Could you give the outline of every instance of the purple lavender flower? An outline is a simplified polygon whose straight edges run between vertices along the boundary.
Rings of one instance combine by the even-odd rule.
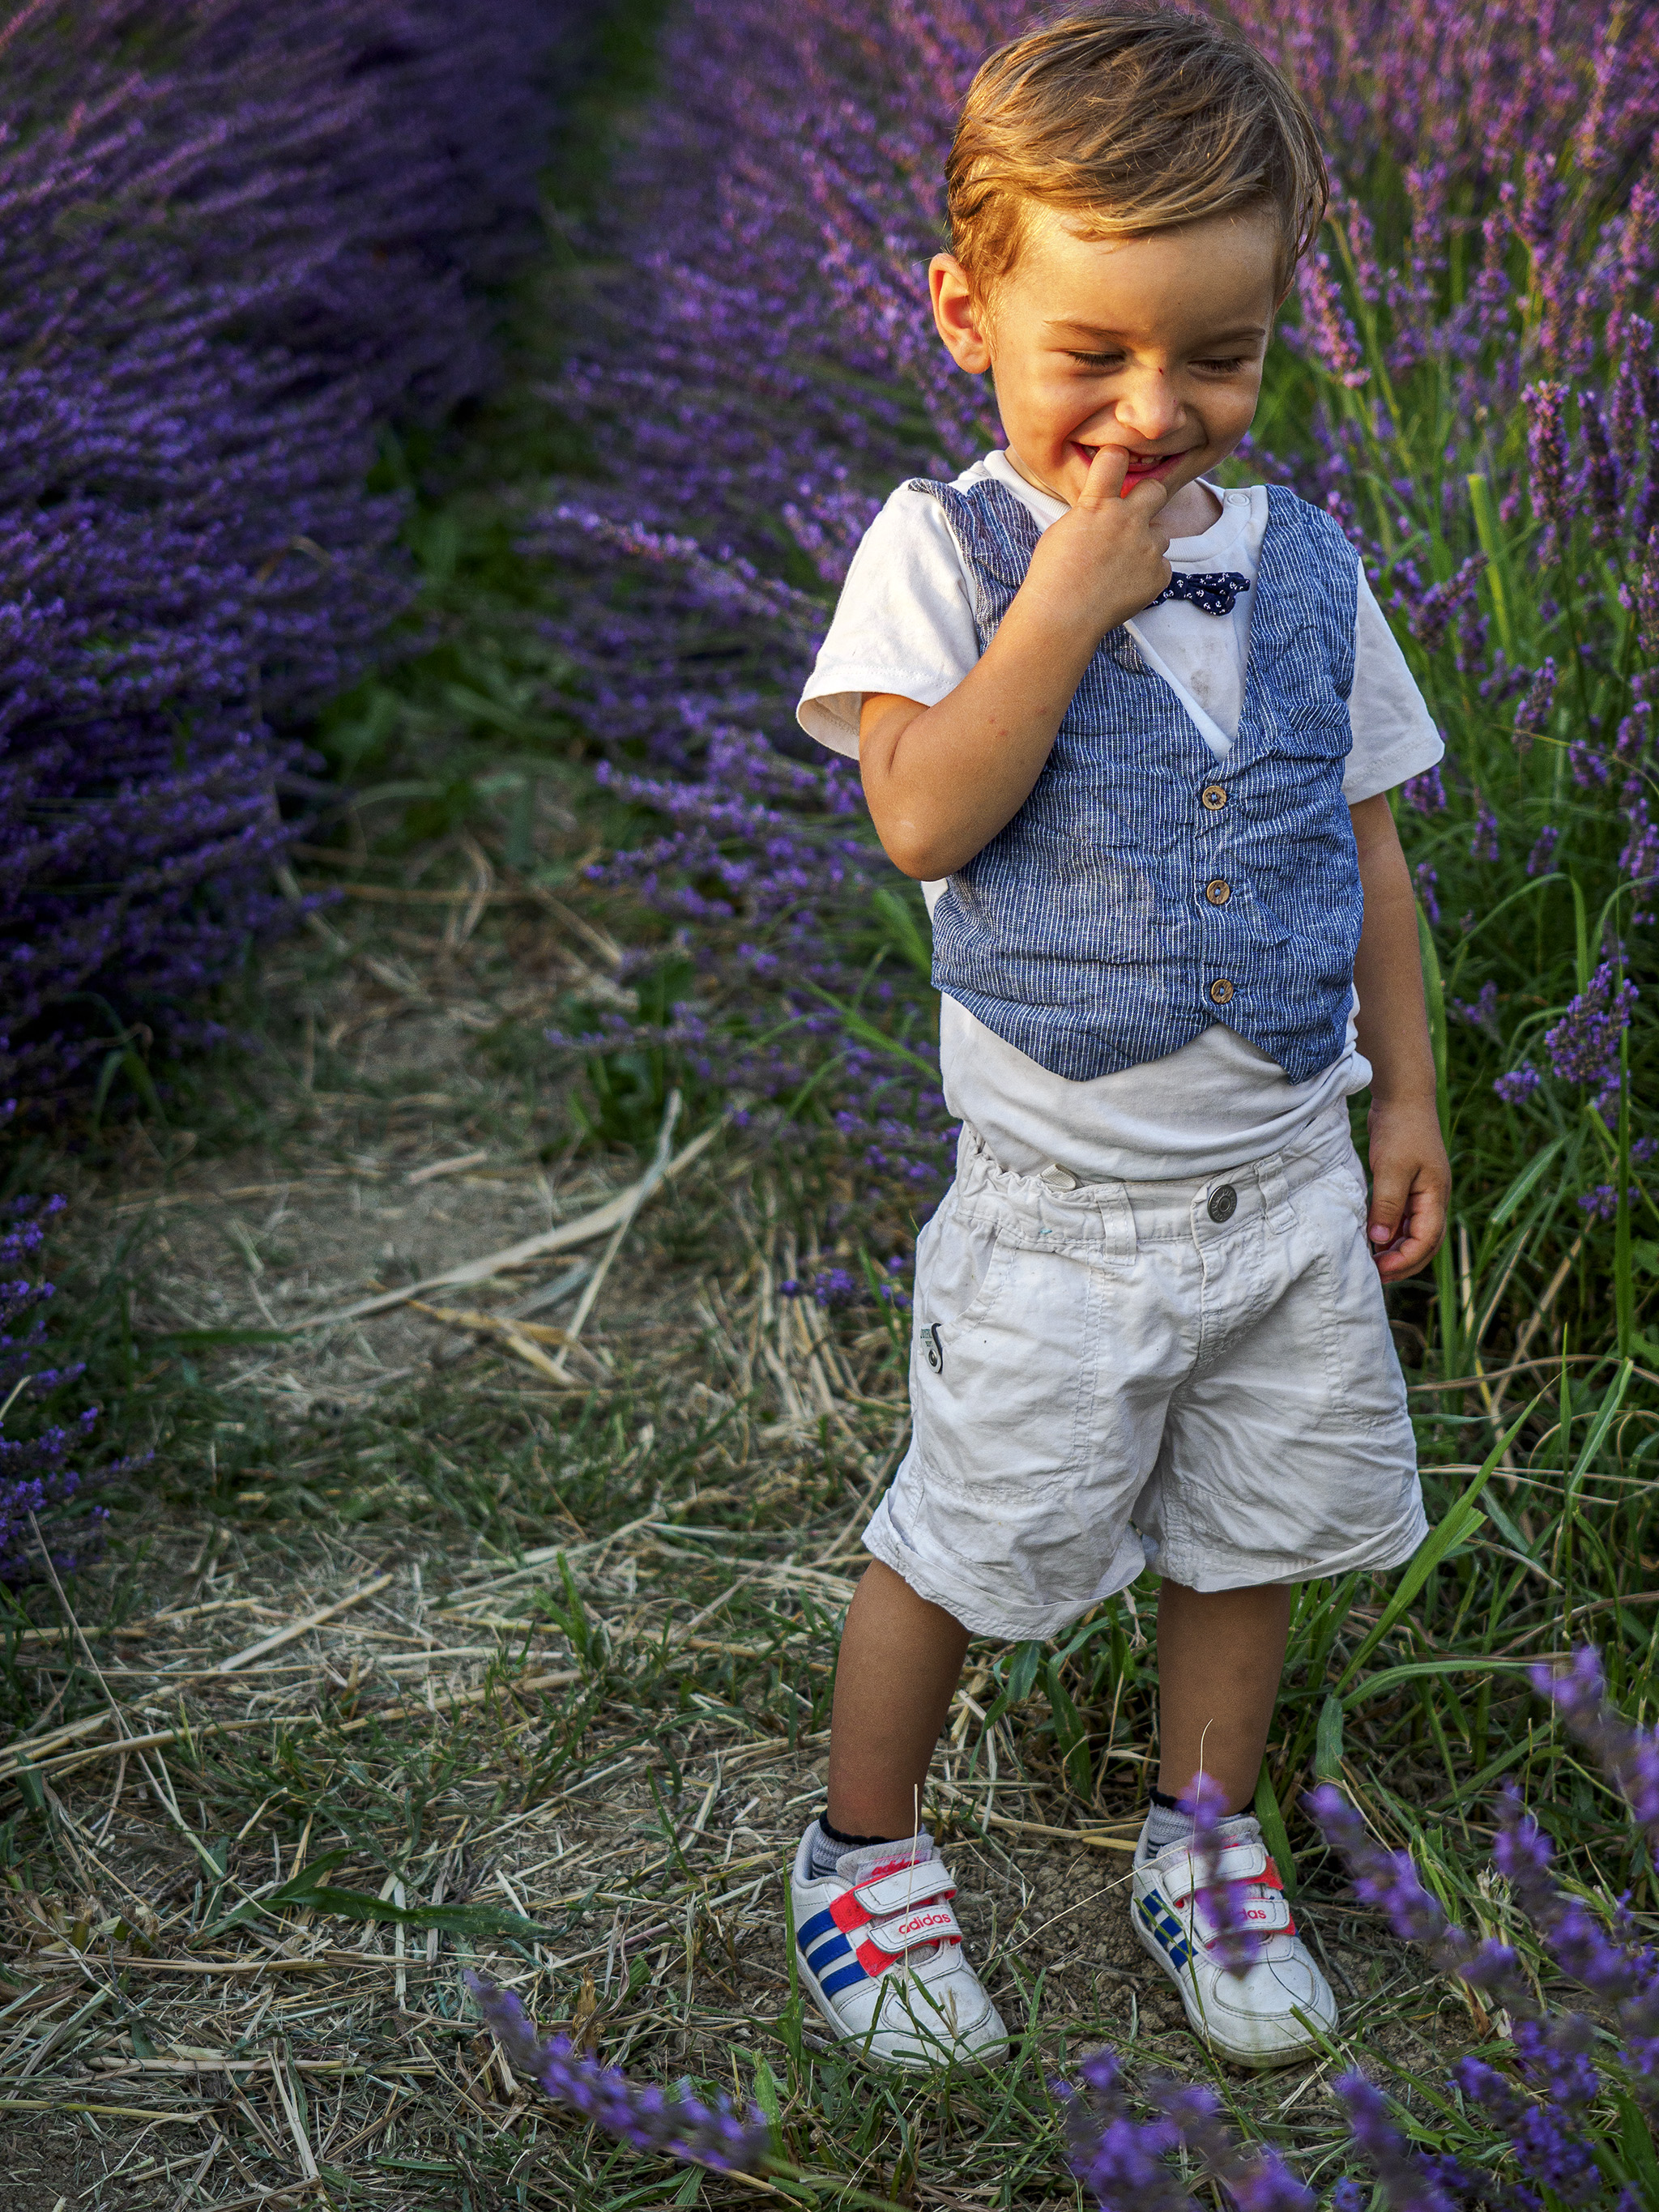
[[[773,2150],[770,2125],[757,2106],[740,2118],[721,2098],[712,2107],[685,2094],[669,2098],[655,2085],[640,2085],[574,2048],[568,2038],[542,2039],[517,1997],[489,1978],[469,1970],[465,1984],[515,2071],[535,2081],[544,2094],[641,2152],[656,2152],[722,2172],[759,2172]]]
[[[1495,981],[1489,981],[1481,988],[1474,1000],[1465,1000],[1454,997],[1449,1000],[1451,1010],[1458,1019],[1495,1037],[1500,1035],[1498,1014],[1498,990]]]
[[[1405,2138],[1394,2124],[1382,2095],[1362,2074],[1352,2071],[1338,2078],[1333,2087],[1346,2113],[1352,2138],[1384,2187],[1391,2212],[1455,2212],[1454,2206],[1425,2161],[1411,2153]]]
[[[1565,1667],[1539,1666],[1531,1672],[1534,1688],[1552,1699],[1570,1732],[1589,1748],[1630,1804],[1638,1824],[1647,1832],[1651,1844],[1659,1848],[1659,1742],[1654,1733],[1636,1728],[1623,1718],[1607,1698],[1598,1653],[1589,1645],[1581,1648]]]
[[[1428,814],[1443,811],[1447,804],[1440,766],[1436,765],[1407,780],[1402,788],[1407,803],[1420,813]]]
[[[1527,387],[1522,396],[1528,420],[1528,450],[1530,464],[1530,499],[1534,518],[1542,525],[1539,551],[1540,560],[1547,564],[1558,557],[1566,514],[1567,444],[1564,415],[1567,392],[1564,383],[1542,379]]]
[[[1428,652],[1436,651],[1444,640],[1448,629],[1475,599],[1480,576],[1487,566],[1486,556],[1479,552],[1466,559],[1451,577],[1423,591],[1407,616],[1413,634]]]
[[[1496,814],[1490,806],[1483,803],[1478,810],[1469,847],[1470,857],[1477,861],[1495,862],[1499,859],[1498,824]]]
[[[1075,2176],[1093,2192],[1103,2212],[1182,2212],[1189,2200],[1165,2161],[1179,2141],[1177,2128],[1168,2119],[1137,2124],[1129,2116],[1115,2057],[1103,2051],[1085,2060],[1080,2068],[1087,2094],[1080,2094],[1065,2083],[1054,2084],[1066,2137],[1068,2162]]]
[[[99,1408],[88,1406],[69,1423],[34,1415],[33,1406],[51,1393],[78,1380],[82,1368],[48,1364],[45,1310],[56,1293],[52,1282],[32,1277],[49,1220],[64,1207],[61,1197],[41,1201],[23,1198],[0,1206],[0,1584],[18,1585],[42,1573],[41,1544],[59,1573],[74,1570],[98,1553],[108,1510],[100,1504],[85,1505],[85,1493],[129,1472],[133,1462],[118,1462],[91,1474],[75,1464],[95,1428]]]
[[[1333,278],[1328,255],[1316,252],[1303,260],[1297,275],[1303,314],[1302,332],[1315,354],[1340,384],[1352,390],[1367,383],[1370,372],[1363,362],[1358,338],[1342,303],[1340,292]]]
[[[1431,924],[1437,924],[1441,916],[1437,894],[1438,881],[1438,873],[1430,863],[1418,863],[1413,872],[1413,885],[1419,900]]]
[[[1577,1203],[1591,1221],[1607,1222],[1615,1219],[1618,1212],[1618,1196],[1616,1186],[1611,1183],[1602,1183],[1595,1186],[1578,1198]],[[1639,1195],[1636,1186],[1631,1184],[1628,1188],[1628,1203],[1634,1204]]]
[[[1559,1078],[1595,1090],[1601,1098],[1617,1092],[1620,1082],[1620,1040],[1629,1023],[1638,994],[1634,983],[1619,978],[1613,962],[1608,961],[1598,967],[1584,990],[1570,1001],[1563,1018],[1545,1032],[1544,1041],[1553,1073]]]
[[[1568,764],[1575,783],[1582,789],[1606,788],[1611,781],[1612,769],[1606,753],[1600,744],[1589,738],[1574,738],[1568,745]]]
[[[830,1310],[839,1310],[863,1301],[867,1294],[865,1284],[845,1269],[839,1267],[818,1271],[810,1283],[791,1279],[779,1284],[779,1296],[789,1299],[810,1297],[817,1305]]]
[[[1535,735],[1543,731],[1559,685],[1556,663],[1553,658],[1547,658],[1534,677],[1517,708],[1515,723],[1515,734],[1517,749],[1525,752]]]
[[[1635,588],[1634,599],[1638,633],[1644,653],[1659,657],[1659,522],[1649,532],[1643,550],[1643,557]]]
[[[1357,1896],[1382,1911],[1399,1937],[1423,1947],[1437,1972],[1455,1974],[1473,1986],[1491,1992],[1510,2010],[1525,2011],[1533,2004],[1530,1991],[1510,1948],[1489,1938],[1476,1945],[1465,1931],[1449,1922],[1441,1905],[1425,1890],[1409,1853],[1386,1851],[1370,1840],[1361,1816],[1335,1786],[1323,1784],[1303,1800],[1308,1813],[1346,1865]]]
[[[1530,1062],[1522,1061],[1515,1068],[1496,1078],[1492,1085],[1494,1092],[1507,1103],[1518,1105],[1538,1089],[1541,1080],[1539,1072]]]
[[[1147,2093],[1177,2130],[1187,2150],[1198,2159],[1206,2174],[1243,2212],[1313,2212],[1315,2197],[1267,2145],[1240,2143],[1223,2121],[1218,2101],[1209,2088],[1156,2077],[1147,2083]]]
[[[1194,1819],[1193,1854],[1199,1878],[1194,1902],[1212,1935],[1212,1949],[1228,1972],[1243,1974],[1261,1955],[1262,1938],[1248,1919],[1239,1883],[1220,1876],[1221,1862],[1231,1841],[1223,1826],[1231,1813],[1225,1793],[1213,1777],[1200,1771],[1182,1804]]]
[[[1595,542],[1611,551],[1619,544],[1621,522],[1620,469],[1600,406],[1592,394],[1579,392],[1579,410],[1585,454],[1584,484]]]
[[[1526,872],[1528,878],[1534,878],[1549,872],[1562,833],[1554,825],[1546,825],[1534,844],[1526,864]]]

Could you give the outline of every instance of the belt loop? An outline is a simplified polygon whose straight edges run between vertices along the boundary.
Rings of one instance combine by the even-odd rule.
[[[1280,1152],[1268,1156],[1255,1164],[1255,1172],[1262,1195],[1267,1223],[1274,1231],[1284,1233],[1295,1226],[1295,1213],[1285,1168],[1285,1155]]]
[[[1094,1186],[1100,1218],[1103,1251],[1109,1262],[1127,1268],[1133,1266],[1139,1252],[1133,1207],[1127,1185],[1121,1180],[1114,1180]]]

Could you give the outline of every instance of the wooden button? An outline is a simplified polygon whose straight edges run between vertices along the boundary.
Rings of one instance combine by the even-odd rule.
[[[1216,878],[1210,881],[1205,887],[1205,896],[1212,906],[1219,907],[1226,904],[1231,895],[1231,887],[1224,879]]]
[[[1235,994],[1235,988],[1231,981],[1225,978],[1218,978],[1212,981],[1208,991],[1208,995],[1212,1002],[1218,1006],[1224,1006],[1231,1001]]]
[[[1202,788],[1200,795],[1201,803],[1206,810],[1213,812],[1220,811],[1227,804],[1227,793],[1223,787],[1213,783]]]

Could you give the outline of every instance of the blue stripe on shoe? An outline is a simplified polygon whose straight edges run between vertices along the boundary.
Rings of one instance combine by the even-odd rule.
[[[832,1996],[861,1980],[870,1978],[866,1969],[854,1959],[851,1964],[838,1969],[835,1973],[820,1979],[820,1985],[824,1996]]]
[[[824,1909],[798,1928],[797,1940],[803,1952],[821,1936],[836,1929],[836,1924],[830,1910]]]
[[[852,1948],[845,1936],[836,1931],[830,1941],[825,1942],[806,1954],[807,1962],[815,1973],[821,1973],[824,1966],[849,1954]]]
[[[1143,1923],[1154,1936],[1178,1968],[1184,1967],[1190,1959],[1191,1950],[1181,1925],[1159,1893],[1153,1890],[1138,1902],[1135,1909]]]

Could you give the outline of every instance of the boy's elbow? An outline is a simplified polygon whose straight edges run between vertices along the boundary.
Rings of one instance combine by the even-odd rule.
[[[881,833],[881,842],[887,856],[902,873],[913,879],[924,882],[939,880],[951,874],[961,863],[960,857],[917,825],[896,824]]]

